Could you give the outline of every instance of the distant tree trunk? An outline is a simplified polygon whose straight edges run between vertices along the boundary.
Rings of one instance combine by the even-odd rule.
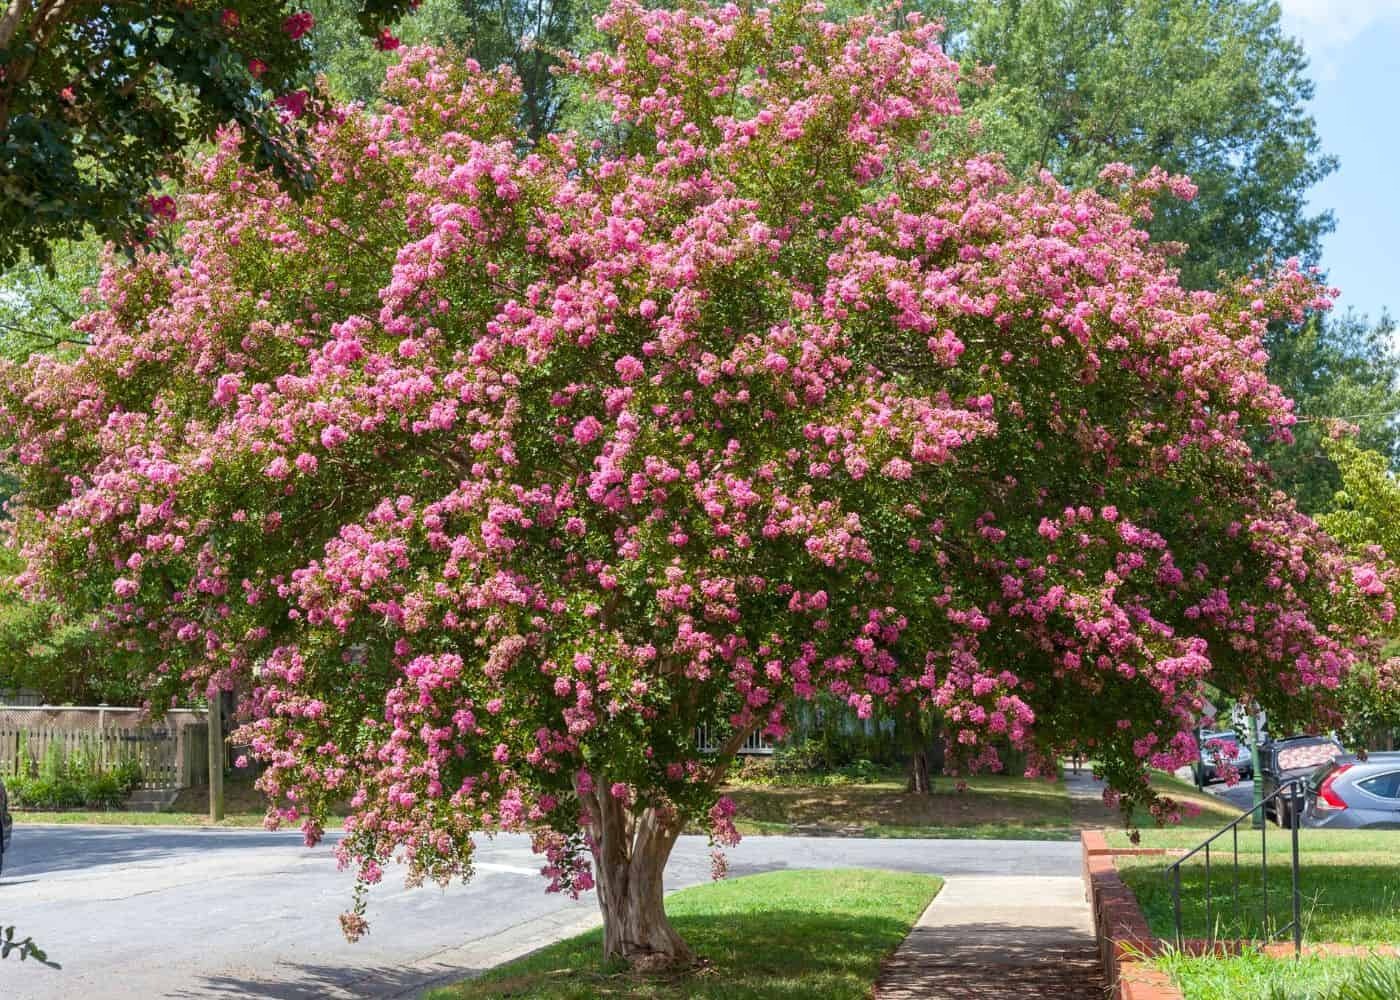
[[[910,741],[910,754],[907,792],[920,795],[929,795],[931,791],[927,741],[923,725],[921,711],[916,707],[906,715],[906,726]]]
[[[654,968],[690,965],[696,960],[692,950],[670,924],[664,909],[663,870],[680,831],[680,820],[649,807],[638,812],[610,794],[603,785],[581,797],[593,819],[594,857],[598,898],[604,922],[604,958],[624,960],[636,968]]]

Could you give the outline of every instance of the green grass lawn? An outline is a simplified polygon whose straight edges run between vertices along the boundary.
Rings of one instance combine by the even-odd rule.
[[[841,871],[784,871],[734,879],[682,890],[666,898],[666,911],[676,928],[707,963],[694,973],[659,977],[643,977],[601,961],[601,929],[580,935],[489,971],[483,977],[428,993],[429,1000],[496,1000],[507,997],[546,1000],[592,1000],[596,998],[637,998],[641,1000],[770,1000],[867,1000],[883,960],[898,944],[943,883],[936,877],[877,871],[845,870]]]
[[[1199,957],[1171,954],[1159,958],[1156,963],[1169,972],[1188,1000],[1393,1000],[1400,995],[1400,961],[1387,957],[1359,958],[1304,956],[1297,960],[1272,958],[1253,952],[1230,958]]]
[[[954,779],[936,776],[932,794],[923,797],[906,792],[903,775],[882,775],[878,781],[861,784],[803,783],[800,779],[779,783],[735,782],[724,790],[738,805],[737,822],[742,833],[753,834],[840,834],[871,837],[1072,839],[1077,836],[1070,812],[1070,802],[1062,782],[993,775],[968,776],[965,791],[957,791]]]
[[[1229,803],[1207,792],[1197,790],[1193,784],[1160,771],[1152,771],[1150,775],[1151,784],[1160,794],[1192,808],[1190,813],[1183,809],[1181,822],[1165,829],[1190,831],[1193,845],[1206,835],[1197,831],[1218,829],[1238,816],[1241,811]],[[1079,826],[1102,826],[1109,831],[1110,842],[1120,846],[1131,846],[1121,813],[1116,809],[1110,809],[1097,802],[1081,801],[1075,803],[1074,816]],[[1150,838],[1158,832],[1155,819],[1143,809],[1134,811],[1132,819],[1140,831],[1146,846]]]
[[[1188,1000],[1392,1000],[1400,995],[1400,961],[1391,957],[1348,958],[1305,955],[1299,959],[1267,957],[1256,951],[1229,958],[1210,958],[1176,954],[1162,955],[1154,963],[1169,972]]]
[[[1315,831],[1299,830],[1301,912],[1305,941],[1375,944],[1400,942],[1400,831]],[[1290,830],[1268,829],[1268,908],[1265,912],[1265,881],[1259,833],[1248,829],[1240,831],[1239,913],[1234,912],[1235,884],[1229,837],[1213,848],[1210,887],[1211,915],[1206,915],[1206,874],[1203,855],[1194,856],[1182,869],[1182,932],[1189,937],[1260,939],[1291,920]],[[1171,897],[1161,858],[1119,858],[1124,881],[1134,890],[1155,934],[1166,939],[1174,934]],[[1144,834],[1144,844],[1172,847],[1194,846],[1201,838],[1200,831],[1172,830]]]
[[[753,780],[739,777],[724,790],[739,805],[738,828],[746,835],[796,834],[860,836],[864,837],[1074,840],[1078,829],[1063,782],[984,774],[967,778],[965,791],[957,791],[955,779],[937,776],[929,797],[906,793],[903,775],[886,771],[870,782],[859,783],[824,774],[786,776],[780,779]],[[169,812],[81,811],[16,813],[17,823],[208,826],[206,788],[183,789]],[[226,818],[219,826],[261,827],[266,808],[265,798],[248,781],[234,779],[225,785]]]

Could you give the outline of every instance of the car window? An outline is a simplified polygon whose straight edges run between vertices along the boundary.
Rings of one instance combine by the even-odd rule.
[[[1330,741],[1322,743],[1283,747],[1277,753],[1277,767],[1282,770],[1288,770],[1319,766],[1332,760],[1341,753],[1340,749]]]
[[[1374,795],[1384,798],[1400,799],[1400,771],[1395,771],[1363,779],[1358,782],[1359,787]]]

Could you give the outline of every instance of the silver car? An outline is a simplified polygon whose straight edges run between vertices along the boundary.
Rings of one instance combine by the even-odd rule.
[[[1343,755],[1317,769],[1307,780],[1303,826],[1338,829],[1368,828],[1373,829],[1400,828],[1400,752],[1370,753],[1365,761],[1354,755]]]
[[[1220,774],[1220,765],[1231,764],[1242,780],[1252,778],[1252,757],[1250,749],[1233,730],[1208,731],[1204,730],[1198,733],[1199,752],[1197,761],[1193,768],[1193,778],[1198,789],[1215,781],[1223,780]]]

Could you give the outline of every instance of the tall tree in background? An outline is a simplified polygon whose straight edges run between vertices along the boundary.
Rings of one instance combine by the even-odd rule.
[[[1307,104],[1314,91],[1302,45],[1284,32],[1275,0],[925,0],[924,7],[948,23],[947,43],[970,79],[963,92],[972,114],[983,119],[987,147],[1004,151],[1013,170],[1028,174],[1047,167],[1065,184],[1091,185],[1104,164],[1121,160],[1144,170],[1155,165],[1190,176],[1199,189],[1194,201],[1162,206],[1148,227],[1157,239],[1187,245],[1178,261],[1185,285],[1218,288],[1223,275],[1238,276],[1294,257],[1317,264],[1320,238],[1333,227],[1331,212],[1310,212],[1307,191],[1336,168],[1336,159],[1324,154]],[[1389,347],[1391,324],[1350,317],[1315,317],[1304,326],[1276,324],[1266,339],[1272,379],[1296,402],[1305,421],[1294,445],[1266,447],[1279,487],[1294,494],[1306,512],[1325,510],[1341,481],[1336,466],[1320,445],[1316,420],[1345,416],[1360,427],[1360,441],[1393,461],[1400,457],[1394,353]],[[973,64],[993,67],[991,85],[975,80]]]
[[[581,39],[592,38],[591,17],[602,8],[599,0],[425,0],[415,17],[405,20],[400,33],[405,43],[456,46],[488,69],[507,65],[521,81],[521,119],[529,135],[538,136],[550,131],[560,118],[563,94],[552,70],[559,64],[559,54],[577,48]],[[315,66],[325,74],[332,94],[340,100],[374,101],[392,55],[377,49],[361,32],[344,5],[333,0],[312,0],[310,6],[322,28],[313,39]]]
[[[63,353],[86,344],[86,335],[72,328],[72,323],[84,313],[83,291],[96,285],[100,272],[102,249],[98,240],[90,238],[82,241],[57,241],[51,245],[48,266],[40,264],[27,254],[16,264],[0,273],[0,357],[21,361],[34,352]]]
[[[309,69],[314,17],[296,0],[141,0],[120,4],[65,3],[61,0],[0,0],[0,267],[11,266],[26,256],[47,265],[54,240],[81,239],[94,232],[101,238],[126,242],[169,206],[150,194],[188,144],[208,137],[225,122],[238,122],[250,160],[274,168],[284,180],[305,183],[310,177],[302,133],[294,122]],[[413,0],[361,0],[349,5],[360,29],[388,49],[398,43],[387,27],[410,8]]]
[[[1317,518],[1330,535],[1364,557],[1389,558],[1400,552],[1400,479],[1393,470],[1393,460],[1368,448],[1354,433],[1346,433],[1338,421],[1330,423],[1318,442],[1332,459],[1339,474],[1340,487],[1329,512]],[[1400,643],[1400,629],[1391,624],[1386,651],[1390,656],[1362,665],[1348,677],[1342,690],[1348,745],[1377,749],[1395,749],[1400,728]]]
[[[1300,418],[1292,445],[1267,445],[1263,451],[1275,473],[1277,485],[1295,498],[1303,510],[1314,513],[1335,509],[1345,500],[1337,494],[1346,487],[1348,472],[1340,460],[1358,450],[1392,471],[1400,467],[1400,355],[1396,347],[1394,322],[1386,314],[1373,324],[1353,313],[1338,315],[1317,314],[1292,337],[1273,337],[1270,362],[1271,375],[1294,399]],[[1347,450],[1329,439],[1329,427],[1337,417],[1356,427]]]
[[[1314,121],[1305,107],[1314,90],[1302,46],[1283,31],[1275,0],[925,0],[930,12],[946,17],[949,49],[962,63],[994,66],[994,85],[967,88],[971,113],[985,121],[989,146],[1006,152],[1011,168],[1024,173],[1047,167],[1065,184],[1090,185],[1106,162],[1125,162],[1142,169],[1155,165],[1190,176],[1199,190],[1193,202],[1164,208],[1148,227],[1155,238],[1189,245],[1179,264],[1189,287],[1216,287],[1220,273],[1243,274],[1269,258],[1317,261],[1319,237],[1332,228],[1331,214],[1308,212],[1307,190],[1337,167],[1335,159],[1322,153]]]

